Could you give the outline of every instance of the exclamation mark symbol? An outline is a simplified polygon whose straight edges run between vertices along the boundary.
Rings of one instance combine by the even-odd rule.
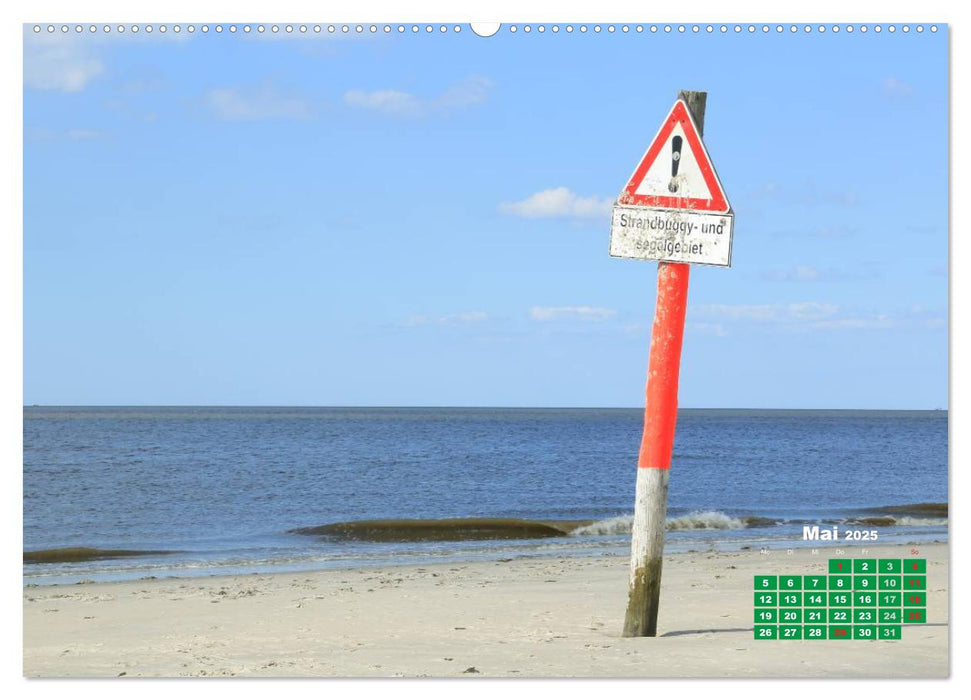
[[[678,190],[678,185],[677,178],[683,141],[682,136],[674,136],[672,140],[672,171],[671,180],[669,184],[669,191],[675,194]]]

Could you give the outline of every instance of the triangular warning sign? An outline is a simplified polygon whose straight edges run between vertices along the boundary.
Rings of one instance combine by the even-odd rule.
[[[724,214],[730,210],[730,205],[685,102],[678,99],[618,199],[618,204],[677,210],[691,210]]]

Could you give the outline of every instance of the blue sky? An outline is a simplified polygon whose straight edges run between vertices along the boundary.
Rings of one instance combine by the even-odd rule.
[[[681,88],[709,91],[704,139],[736,213],[732,269],[693,267],[679,401],[685,407],[937,408],[947,406],[947,33],[733,34],[508,33],[481,38],[463,33],[377,36],[104,35],[24,36],[24,402],[30,404],[173,404],[640,406],[655,293],[656,264],[608,258],[609,208]]]

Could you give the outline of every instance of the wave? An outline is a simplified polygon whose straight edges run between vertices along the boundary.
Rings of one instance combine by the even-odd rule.
[[[482,540],[530,539],[564,537],[579,527],[589,525],[591,520],[530,520],[515,518],[452,518],[448,519],[399,519],[351,521],[287,530],[291,534],[312,535],[349,540],[380,542],[457,541]]]
[[[745,529],[747,525],[743,519],[732,517],[718,511],[704,511],[691,513],[683,516],[667,519],[666,529],[670,531],[685,530],[705,530],[709,529],[724,530],[734,530]]]
[[[393,543],[412,542],[435,542],[487,540],[522,540],[567,537],[627,536],[632,532],[633,516],[629,514],[597,521],[585,520],[534,520],[514,518],[390,519],[351,521],[291,529],[288,533],[340,540]],[[795,525],[818,521],[790,521],[754,515],[733,516],[717,510],[707,510],[667,518],[667,531],[721,530],[727,531],[774,527],[780,525]],[[942,526],[947,524],[947,519],[901,515],[866,515],[832,520],[832,524],[863,525],[880,527],[919,526]]]
[[[901,526],[946,526],[948,523],[948,519],[944,518],[926,518],[902,517],[897,519],[896,525]]]
[[[594,522],[587,525],[576,528],[570,534],[574,536],[596,536],[619,535],[630,534],[632,529],[633,515],[625,515]]]
[[[868,509],[872,512],[906,516],[948,518],[948,503],[917,503],[915,504],[909,504],[885,506]]]
[[[666,530],[671,531],[694,530],[737,530],[777,525],[777,520],[754,516],[733,517],[719,511],[698,511],[681,516],[668,518],[666,522]],[[570,534],[574,536],[602,536],[631,534],[633,522],[633,515],[625,515],[599,521],[575,528]]]
[[[394,519],[339,522],[320,526],[297,528],[287,531],[293,534],[318,536],[330,539],[381,542],[459,541],[529,539],[594,536],[627,535],[631,532],[633,516],[625,515],[600,521],[582,520],[531,520],[515,518]],[[774,525],[777,521],[755,516],[737,518],[718,511],[705,511],[667,519],[667,530],[735,530]]]
[[[779,525],[798,525],[816,523],[821,521],[799,520],[781,520],[752,515],[736,517],[728,515],[719,510],[693,512],[682,516],[668,518],[666,524],[667,531],[713,530],[739,530],[771,527]],[[882,516],[863,516],[823,520],[824,523],[844,525],[865,525],[877,527],[938,527],[947,526],[947,518],[880,515]],[[632,529],[633,515],[624,515],[595,522],[574,528],[570,534],[574,536],[600,536],[629,535]]]
[[[82,547],[72,547],[68,548],[56,548],[23,552],[23,563],[60,563],[89,561],[110,559],[180,553],[175,550],[139,550],[105,549]]]
[[[947,518],[918,517],[904,516],[895,517],[893,516],[864,516],[866,517],[851,518],[841,522],[850,525],[867,525],[879,527],[888,527],[895,526],[899,527],[914,526],[945,526],[949,523]]]

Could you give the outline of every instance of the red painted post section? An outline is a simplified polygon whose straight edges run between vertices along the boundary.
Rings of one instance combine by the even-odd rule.
[[[650,349],[644,427],[638,462],[638,468],[669,469],[671,464],[677,416],[677,399],[690,266],[682,263],[658,262],[658,286],[655,316],[653,324]]]
[[[656,636],[663,556],[669,469],[671,464],[677,416],[677,396],[689,277],[689,264],[658,262],[658,288],[648,367],[644,431],[638,461],[634,519],[632,527],[630,590],[623,636]]]

